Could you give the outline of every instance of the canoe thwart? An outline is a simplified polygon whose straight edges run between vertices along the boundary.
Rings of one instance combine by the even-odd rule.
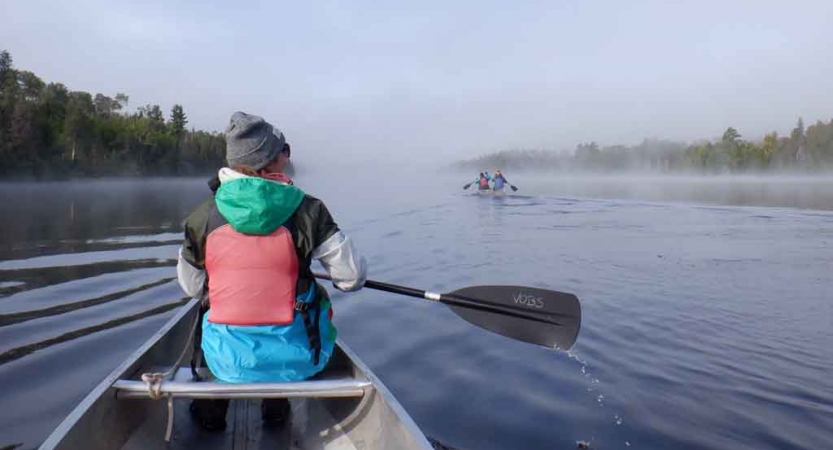
[[[168,418],[164,441],[169,442],[171,438],[174,424],[173,400],[178,399],[237,399],[290,398],[296,397],[311,398],[331,398],[364,397],[366,390],[373,389],[372,383],[368,379],[349,377],[334,377],[296,382],[272,383],[226,383],[214,381],[191,381],[189,369],[180,368],[176,373],[172,380],[159,383],[151,390],[145,381],[120,379],[113,384],[118,399],[166,399],[168,408]]]
[[[295,382],[267,383],[226,383],[214,381],[190,381],[190,369],[181,368],[172,381],[163,381],[159,387],[159,393],[164,397],[202,399],[275,398],[311,397],[322,398],[362,397],[368,389],[374,388],[368,379],[349,377],[333,377]],[[113,384],[119,399],[150,399],[151,396],[145,381],[120,379]]]

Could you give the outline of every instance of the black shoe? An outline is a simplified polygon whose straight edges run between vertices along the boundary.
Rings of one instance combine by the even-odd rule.
[[[288,399],[281,398],[279,399],[263,399],[261,406],[262,418],[265,425],[276,427],[281,427],[286,424],[290,416],[291,408]]]
[[[194,418],[204,430],[213,432],[218,431],[223,431],[226,427],[226,420],[225,418],[229,403],[228,400],[210,400],[194,399],[190,405],[189,410]]]

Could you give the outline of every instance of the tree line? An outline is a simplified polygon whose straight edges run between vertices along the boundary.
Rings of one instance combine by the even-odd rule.
[[[799,119],[789,136],[780,136],[775,131],[766,135],[758,142],[745,140],[735,128],[729,126],[718,141],[702,141],[691,144],[661,140],[646,140],[635,146],[616,145],[601,147],[595,142],[581,143],[571,152],[558,152],[550,150],[506,150],[459,162],[457,167],[480,170],[493,168],[563,170],[579,169],[606,172],[631,171],[687,172],[718,174],[723,173],[762,173],[780,171],[812,173],[833,170],[833,120],[827,122],[819,121],[805,129],[803,119]]]
[[[24,177],[60,178],[70,176],[109,175],[188,175],[206,173],[224,165],[225,141],[222,134],[186,129],[188,120],[182,105],[174,105],[167,118],[157,104],[138,107],[135,112],[127,113],[129,96],[120,92],[113,97],[80,91],[72,91],[60,83],[46,83],[31,71],[15,70],[10,52],[2,51],[0,55],[0,176],[9,178]]]

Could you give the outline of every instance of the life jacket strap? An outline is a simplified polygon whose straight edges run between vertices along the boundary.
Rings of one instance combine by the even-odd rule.
[[[322,300],[321,293],[318,288],[317,284],[313,283],[307,292],[297,298],[294,304],[294,310],[302,316],[303,321],[309,342],[309,347],[313,355],[313,365],[319,365],[321,346],[320,329],[319,324]]]
[[[203,297],[201,300],[198,315],[196,327],[194,329],[193,349],[190,364],[191,372],[193,381],[201,381],[204,379],[199,374],[197,369],[202,365],[203,352],[201,347],[202,337],[202,329],[203,319],[209,308],[209,304],[207,294],[207,286],[205,286]]]
[[[313,353],[313,365],[319,365],[321,347],[319,321],[320,319],[320,301],[316,301],[311,303],[296,301],[295,308],[301,314],[310,344],[310,348]],[[310,317],[312,313],[313,317]],[[305,306],[298,305],[302,304]]]

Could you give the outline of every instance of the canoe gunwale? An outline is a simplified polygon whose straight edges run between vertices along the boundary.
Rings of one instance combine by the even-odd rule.
[[[375,392],[382,397],[384,403],[388,405],[399,419],[402,425],[412,437],[418,438],[417,444],[418,444],[429,450],[433,450],[434,446],[429,442],[423,433],[400,403],[381,381],[359,357],[348,346],[340,346],[342,350],[364,376],[373,384]]]
[[[135,373],[143,356],[150,352],[159,342],[168,337],[168,333],[187,315],[196,313],[200,300],[192,299],[183,307],[162,327],[147,340],[88,394],[73,410],[49,436],[41,445],[40,450],[56,448],[66,436],[70,434],[74,427],[89,409],[93,407],[100,398],[106,395],[116,396],[116,392],[112,385],[125,375]]]

